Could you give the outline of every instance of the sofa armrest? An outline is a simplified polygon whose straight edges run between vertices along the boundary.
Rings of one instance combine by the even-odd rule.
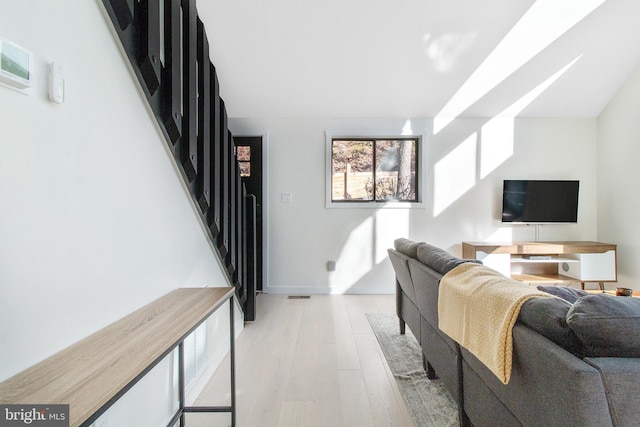
[[[438,273],[417,260],[409,260],[408,264],[410,273],[415,285],[416,304],[419,309],[421,314],[431,325],[436,330],[438,330],[438,301],[439,283],[442,276]]]
[[[600,358],[586,358],[585,361],[599,371],[603,382],[610,411],[614,426],[632,426],[637,425],[640,415],[640,405],[638,405],[637,400],[640,393],[640,359],[636,358],[624,358],[602,357]]]
[[[493,393],[523,425],[568,426],[580,427],[585,425],[612,426],[611,418],[599,372],[593,367],[523,324],[517,323],[513,330],[513,363],[510,381],[506,386],[469,352],[463,349],[462,356]]]
[[[415,304],[416,300],[416,296],[413,283],[411,277],[408,266],[408,262],[411,258],[393,249],[388,249],[389,258],[395,273],[397,282],[408,297]]]

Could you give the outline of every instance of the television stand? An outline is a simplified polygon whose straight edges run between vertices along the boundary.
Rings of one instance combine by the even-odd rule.
[[[617,246],[612,244],[588,241],[569,241],[539,242],[528,242],[497,243],[483,242],[462,242],[463,258],[482,260],[483,264],[496,270],[508,277],[530,284],[569,284],[580,283],[583,289],[586,282],[598,282],[600,289],[604,289],[604,282],[617,282],[617,275],[616,256]]]

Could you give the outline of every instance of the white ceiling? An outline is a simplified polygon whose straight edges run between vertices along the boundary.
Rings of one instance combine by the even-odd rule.
[[[212,0],[199,0],[197,6],[208,35],[212,60],[217,70],[229,117],[485,117],[503,114],[536,117],[596,117],[640,63],[640,0]]]

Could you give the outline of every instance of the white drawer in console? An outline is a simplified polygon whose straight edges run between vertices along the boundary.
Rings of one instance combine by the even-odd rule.
[[[617,279],[616,274],[616,254],[614,250],[611,250],[603,253],[569,254],[564,254],[563,257],[568,258],[575,259],[579,262],[563,262],[558,264],[558,274],[568,276],[583,281],[614,281]]]

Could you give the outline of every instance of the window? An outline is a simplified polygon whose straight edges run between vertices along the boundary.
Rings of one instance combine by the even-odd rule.
[[[238,145],[234,147],[236,151],[236,156],[240,170],[241,177],[251,177],[251,146],[242,146]]]
[[[333,137],[328,139],[330,146],[330,204],[347,203],[370,203],[391,201],[409,203],[420,203],[418,167],[419,151],[419,137],[369,138]]]

